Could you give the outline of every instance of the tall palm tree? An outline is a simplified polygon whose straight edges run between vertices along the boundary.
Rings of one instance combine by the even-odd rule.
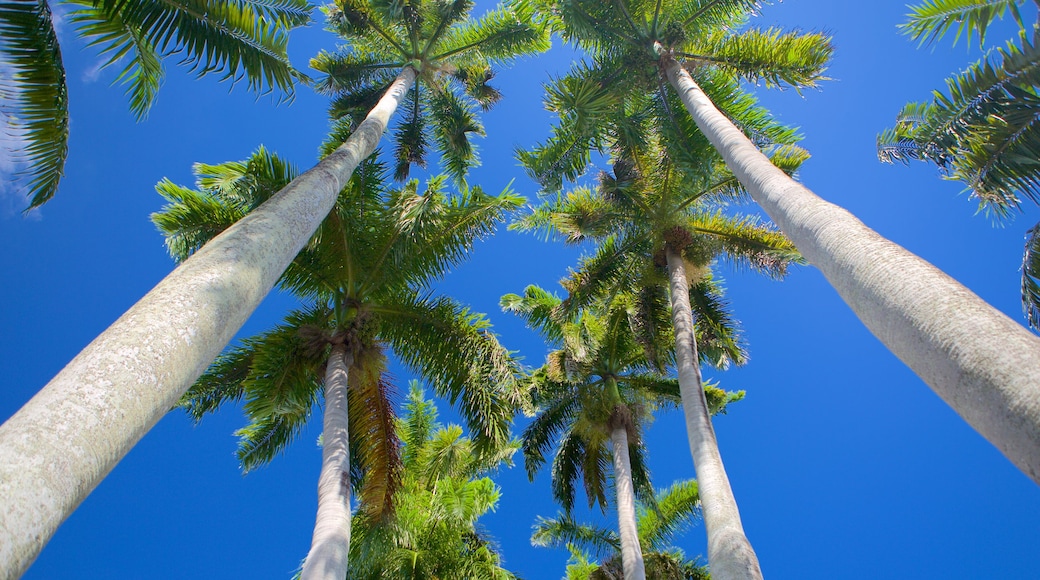
[[[712,263],[719,255],[777,278],[783,275],[789,262],[798,256],[785,236],[751,218],[728,216],[710,204],[741,197],[743,190],[732,174],[704,159],[708,156],[676,147],[669,147],[641,112],[630,108],[615,113],[615,127],[604,136],[613,154],[613,173],[602,172],[596,193],[582,187],[574,190],[541,207],[514,225],[522,229],[539,229],[562,236],[568,243],[597,242],[597,250],[568,281],[572,308],[604,294],[635,288],[668,289],[675,340],[675,357],[690,450],[702,489],[709,548],[709,562],[724,575],[759,577],[758,560],[744,532],[737,507],[722,460],[701,387],[697,331],[690,300],[691,288],[712,283],[706,276]],[[551,167],[556,148],[551,144],[525,157],[529,167]],[[782,146],[776,153],[792,171],[806,157],[803,151]],[[729,353],[724,351],[707,359],[723,365],[729,361]],[[701,335],[712,334],[716,325],[701,319]],[[566,119],[558,134],[573,133]]]
[[[1024,24],[1020,11],[1021,0],[981,1],[932,0],[914,7],[903,30],[915,39],[926,43],[937,40],[955,28],[969,39],[977,34],[980,45],[984,42],[987,29],[994,20],[1010,12],[1019,26],[1018,43],[1010,42],[947,81],[946,93],[936,92],[929,103],[908,103],[899,114],[896,126],[878,136],[878,157],[885,162],[922,160],[934,163],[943,171],[945,178],[964,182],[983,210],[1003,217],[1020,208],[1020,195],[1036,203],[1040,201],[1040,131],[1035,122],[1040,114],[1040,68],[1039,23]],[[1022,266],[1022,303],[1027,320],[1033,328],[1040,329],[1040,223],[1028,230]]]
[[[508,191],[494,198],[473,187],[454,197],[443,193],[444,177],[432,178],[422,193],[414,180],[399,190],[386,190],[384,169],[370,161],[356,173],[328,218],[283,276],[282,285],[312,304],[287,316],[285,324],[250,340],[220,358],[185,395],[184,403],[196,419],[224,403],[244,397],[251,424],[240,430],[239,458],[246,470],[267,461],[292,440],[309,416],[323,383],[325,391],[323,462],[318,489],[318,513],[311,549],[303,569],[302,578],[342,578],[346,575],[350,527],[349,442],[348,423],[358,435],[356,444],[366,476],[362,503],[370,513],[385,514],[397,483],[391,403],[387,401],[383,344],[433,383],[438,393],[459,404],[480,449],[496,449],[508,442],[514,363],[488,330],[488,321],[447,298],[430,295],[429,285],[449,268],[465,258],[476,239],[492,232],[504,213],[517,208],[521,200]],[[198,167],[200,191],[161,182],[158,190],[171,203],[154,217],[176,258],[181,259],[265,200],[293,177],[293,171],[276,157],[261,149],[247,162]]]
[[[30,564],[54,531],[119,460],[162,417],[217,356],[272,287],[335,204],[338,194],[359,163],[372,153],[398,103],[402,101],[416,74],[502,61],[549,47],[546,32],[529,23],[530,13],[505,7],[479,20],[467,20],[470,2],[427,0],[415,3],[425,17],[400,20],[395,11],[398,4],[374,3],[366,7],[349,4],[367,15],[363,20],[385,33],[388,47],[409,47],[414,34],[421,51],[417,60],[409,58],[386,93],[342,145],[184,262],[80,353],[28,403],[0,427],[0,489],[9,500],[0,507],[0,559],[18,572]],[[395,23],[390,29],[379,24]]]
[[[0,58],[11,70],[0,78],[0,92],[3,96],[1,113],[26,140],[25,151],[14,151],[16,158],[29,166],[21,176],[31,198],[27,211],[46,203],[57,191],[67,154],[69,133],[69,116],[64,66],[51,10],[56,6],[72,6],[69,18],[76,27],[76,32],[108,58],[104,67],[126,62],[117,79],[127,86],[131,112],[140,120],[146,116],[164,79],[163,59],[174,54],[200,76],[214,72],[234,81],[245,80],[251,90],[259,91],[276,89],[291,97],[296,77],[301,76],[291,67],[286,52],[289,30],[308,24],[313,7],[305,0],[280,0],[273,2],[250,0],[192,0],[176,2],[165,0],[63,0],[55,3],[44,0],[6,0],[0,4]]]
[[[696,480],[688,480],[673,484],[670,488],[657,492],[652,505],[640,505],[637,516],[639,535],[645,546],[643,555],[649,577],[658,580],[710,580],[707,569],[695,560],[688,560],[680,549],[674,548],[675,537],[695,523],[699,516],[700,504]],[[576,564],[568,567],[567,580],[622,580],[620,565],[620,543],[614,531],[579,523],[567,514],[560,514],[555,518],[539,518],[531,542],[539,547],[568,547]],[[597,556],[604,559],[602,564],[592,561]]]
[[[651,408],[659,404],[679,404],[679,383],[657,372],[666,364],[670,338],[667,325],[654,326],[638,320],[643,315],[634,296],[618,296],[612,301],[561,319],[561,299],[535,286],[529,286],[523,296],[509,295],[502,297],[503,307],[520,315],[551,344],[560,348],[550,354],[546,364],[529,375],[533,401],[542,408],[523,436],[524,463],[532,479],[545,460],[547,450],[557,447],[552,469],[553,494],[569,514],[573,506],[576,480],[582,478],[590,506],[607,504],[605,492],[608,453],[612,458],[621,553],[625,580],[646,578],[635,518],[635,493],[652,498],[640,434],[643,424],[650,420]],[[728,395],[712,388],[720,407],[741,394]],[[639,337],[664,347],[648,351]],[[647,358],[649,351],[661,355],[657,361]],[[638,338],[633,327],[643,330]]]
[[[458,425],[441,426],[437,421],[437,409],[413,380],[405,406],[406,412],[396,425],[397,432],[403,443],[403,479],[396,495],[394,512],[391,517],[383,518],[364,512],[355,513],[353,526],[357,532],[351,537],[351,565],[346,576],[348,580],[471,578],[494,580],[511,580],[517,578],[502,566],[502,559],[489,536],[478,527],[479,517],[494,509],[500,498],[500,490],[490,476],[502,463],[510,464],[518,445],[511,443],[492,453],[477,454],[473,443]]]
[[[799,35],[770,30],[736,32],[758,4],[755,0],[659,0],[655,2],[576,0],[561,0],[551,5],[563,35],[591,51],[604,71],[625,70],[610,87],[623,91],[655,92],[670,84],[703,135],[710,141],[748,193],[791,240],[808,262],[817,267],[861,320],[887,346],[964,419],[1032,479],[1040,484],[1040,390],[1040,340],[932,265],[876,233],[844,209],[823,200],[779,169],[719,110],[694,77],[705,71],[716,71],[766,83],[811,86],[819,79],[831,49],[827,39],[817,34]]]

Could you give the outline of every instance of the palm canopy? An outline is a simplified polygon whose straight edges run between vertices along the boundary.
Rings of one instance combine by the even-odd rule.
[[[694,560],[687,560],[681,551],[673,546],[675,538],[699,520],[700,503],[697,484],[693,479],[673,484],[670,488],[656,492],[653,504],[640,504],[637,517],[640,540],[643,546],[648,578],[660,580],[706,580],[710,577],[706,569]],[[567,514],[560,514],[555,518],[538,518],[532,538],[533,545],[556,548],[565,547],[571,550],[573,564],[569,566],[567,580],[609,580],[622,578],[620,562],[620,543],[617,533],[612,530],[580,523]],[[593,562],[594,558],[602,558],[603,564]]]
[[[608,70],[594,63],[578,62],[568,74],[553,80],[546,88],[545,107],[558,115],[559,121],[554,125],[550,138],[530,149],[518,151],[517,155],[527,171],[542,187],[551,192],[560,190],[565,182],[577,180],[587,172],[593,160],[593,153],[610,153],[617,157],[632,156],[631,149],[646,148],[648,133],[656,133],[658,142],[654,146],[667,148],[672,162],[688,172],[729,174],[724,183],[731,189],[740,187],[716,154],[707,139],[699,132],[676,95],[665,90],[662,84],[636,90],[619,90],[617,85],[629,82],[627,69]],[[752,95],[742,89],[738,80],[714,70],[703,70],[699,75],[699,81],[712,96],[715,103],[750,136],[752,140],[771,155],[775,164],[790,173],[807,158],[806,152],[795,145],[800,137],[794,129],[776,122]]]
[[[931,102],[909,102],[898,115],[896,125],[878,136],[878,156],[884,162],[920,160],[937,164],[946,179],[961,181],[978,201],[980,209],[1004,217],[1020,207],[1023,197],[1040,204],[1040,132],[1036,122],[1040,115],[1040,26],[1024,24],[1020,8],[1023,0],[931,0],[913,8],[903,31],[924,43],[936,41],[955,29],[955,38],[976,36],[981,44],[991,23],[1009,13],[1019,25],[1019,39],[991,52],[959,74],[946,80],[946,92],[934,91]],[[1027,232],[1022,268],[1022,300],[1024,312],[1031,326],[1040,329],[1040,223]]]
[[[687,264],[691,304],[700,323],[696,328],[701,359],[718,367],[744,362],[746,356],[723,299],[721,286],[711,273],[711,264],[721,257],[734,265],[782,278],[789,264],[801,260],[790,241],[775,229],[749,216],[735,216],[724,210],[727,204],[745,197],[744,188],[723,165],[664,145],[665,137],[637,113],[619,117],[618,129],[608,134],[613,160],[612,170],[600,172],[596,189],[580,186],[547,201],[510,226],[517,229],[538,231],[573,244],[596,243],[596,252],[584,259],[565,284],[570,294],[564,306],[573,309],[619,291],[635,292],[645,310],[657,313],[643,318],[670,328],[664,253],[668,246],[681,254]],[[777,148],[773,160],[793,172],[808,155],[794,145]],[[542,151],[529,157],[529,166],[542,164]]]
[[[223,80],[244,81],[254,91],[277,90],[291,98],[296,78],[301,77],[290,64],[286,52],[289,30],[309,23],[312,6],[304,0],[192,0],[173,2],[166,0],[64,0],[74,8],[68,17],[77,27],[77,33],[108,58],[103,66],[126,63],[116,80],[126,85],[132,113],[139,119],[146,117],[164,77],[163,58],[176,54],[197,75],[218,74]],[[0,57],[13,73],[0,78],[0,94],[3,98],[2,114],[26,143],[24,150],[15,152],[15,158],[28,166],[19,176],[31,197],[29,210],[53,198],[61,179],[68,150],[69,118],[66,82],[60,47],[54,27],[50,4],[45,0],[6,0],[0,4]]]
[[[509,190],[496,197],[473,187],[451,197],[444,192],[444,177],[433,178],[421,194],[415,181],[395,190],[385,187],[385,168],[369,161],[355,173],[333,210],[281,278],[281,286],[307,301],[311,306],[288,316],[286,323],[222,355],[181,400],[196,419],[227,402],[244,398],[251,424],[239,432],[242,437],[239,456],[247,469],[270,460],[293,439],[309,416],[317,398],[322,357],[329,344],[347,344],[356,359],[351,374],[351,411],[371,413],[369,420],[350,421],[363,460],[367,453],[390,459],[386,441],[393,440],[386,384],[382,377],[384,344],[434,385],[438,392],[460,406],[480,449],[494,449],[507,441],[515,398],[514,383],[516,364],[490,331],[488,321],[449,298],[430,294],[428,285],[451,266],[460,262],[478,238],[491,233],[505,212],[515,209],[521,200]],[[197,190],[162,181],[156,188],[170,203],[152,218],[167,237],[167,244],[174,257],[183,259],[260,204],[294,176],[295,170],[281,159],[261,148],[246,162],[196,166]],[[354,381],[367,381],[365,388],[355,387]],[[373,432],[365,452],[366,431]]]
[[[436,0],[382,1],[339,0],[325,8],[331,29],[350,42],[345,50],[335,53],[323,51],[311,61],[311,66],[325,75],[317,82],[318,90],[335,96],[331,109],[332,117],[344,120],[348,129],[360,122],[405,66],[414,69],[418,78],[406,97],[405,114],[394,130],[395,177],[400,180],[407,178],[412,163],[425,166],[431,140],[441,156],[446,171],[458,181],[477,160],[476,150],[469,135],[485,133],[476,110],[489,110],[502,96],[489,82],[494,78],[493,64],[549,49],[548,33],[543,27],[535,25],[529,9],[505,4],[476,20],[469,18],[473,0]]]
[[[698,133],[690,120],[682,120],[681,106],[669,105],[675,98],[664,89],[668,83],[663,66],[667,61],[676,60],[686,67],[712,99],[754,138],[754,119],[742,120],[741,110],[726,107],[734,102],[737,81],[761,82],[769,86],[813,87],[821,79],[832,50],[828,37],[815,33],[786,33],[776,29],[749,29],[744,26],[759,4],[752,0],[617,0],[609,3],[592,0],[531,0],[548,16],[547,23],[565,39],[586,50],[593,61],[570,76],[592,80],[602,92],[618,95],[658,95],[682,141]]]
[[[503,463],[510,464],[517,447],[515,443],[510,443],[491,454],[475,454],[473,443],[458,425],[441,426],[437,420],[437,410],[433,402],[426,398],[417,383],[413,382],[407,398],[404,416],[397,421],[395,429],[403,443],[404,476],[398,495],[394,516],[386,520],[358,512],[354,517],[348,580],[466,578],[497,580],[514,579],[514,575],[502,567],[502,561],[491,539],[476,524],[481,516],[494,509],[500,498],[500,491],[489,475]]]
[[[648,336],[651,325],[637,321],[642,314],[634,297],[626,295],[568,316],[562,309],[560,298],[536,286],[529,286],[523,295],[507,295],[502,298],[503,308],[520,316],[557,349],[550,353],[545,364],[529,374],[528,381],[532,402],[539,408],[536,417],[524,432],[522,439],[526,470],[532,479],[543,464],[550,449],[556,448],[552,469],[552,488],[555,499],[569,512],[573,507],[578,479],[582,479],[590,507],[597,504],[603,509],[607,507],[606,486],[611,455],[608,446],[612,429],[623,427],[628,433],[634,490],[648,502],[653,496],[646,464],[646,452],[639,435],[642,426],[650,421],[653,409],[663,406],[677,406],[680,400],[678,381],[660,372],[668,362],[664,357],[652,361],[647,353],[669,353],[670,329],[667,325],[654,325],[655,332]],[[727,393],[712,385],[705,385],[714,412],[723,412],[729,402],[742,398],[743,393]],[[647,339],[657,343],[659,347],[650,351],[642,345]]]

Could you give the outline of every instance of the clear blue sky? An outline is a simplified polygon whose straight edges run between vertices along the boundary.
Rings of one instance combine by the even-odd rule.
[[[746,530],[768,578],[1031,579],[1040,573],[1040,489],[962,421],[863,327],[816,270],[804,266],[780,284],[740,272],[722,271],[753,356],[746,368],[706,373],[730,389],[746,389],[748,397],[715,423]],[[192,163],[243,159],[261,143],[304,168],[312,164],[327,127],[325,100],[302,90],[293,105],[279,105],[207,79],[197,82],[171,62],[167,81],[147,122],[134,123],[111,71],[96,72],[98,58],[65,28],[63,35],[72,114],[72,138],[65,180],[56,198],[39,212],[21,218],[22,200],[0,183],[0,420],[11,415],[91,340],[174,267],[147,216],[163,204],[152,186],[163,177],[190,185]],[[799,177],[822,197],[846,207],[877,231],[932,262],[1015,319],[1021,321],[1018,280],[1024,232],[1040,218],[1035,208],[998,228],[975,211],[957,183],[942,182],[932,166],[886,166],[876,160],[874,140],[907,100],[922,100],[950,74],[978,56],[962,44],[921,50],[895,30],[907,10],[902,1],[850,2],[791,0],[766,7],[756,24],[828,31],[835,37],[836,55],[823,90],[804,93],[760,91],[761,98],[783,121],[800,127],[812,156]],[[307,552],[313,523],[320,454],[317,421],[286,454],[264,469],[242,477],[235,461],[233,431],[244,423],[239,409],[229,408],[195,427],[178,411],[161,421],[62,526],[25,578],[286,578]],[[538,366],[546,351],[533,334],[498,309],[498,297],[534,282],[552,289],[578,253],[528,236],[503,232],[477,247],[470,262],[447,278],[441,288],[489,315],[504,343]],[[530,146],[547,135],[550,118],[541,108],[541,83],[568,67],[570,52],[558,50],[500,72],[499,85],[507,98],[485,118],[489,137],[480,144],[484,164],[470,180],[496,192],[510,182],[533,202],[537,191],[511,157],[515,146]],[[554,515],[546,472],[530,485],[520,467],[497,476],[504,493],[498,512],[482,521],[500,543],[508,567],[530,580],[561,578],[566,552],[531,548],[528,539],[535,515]],[[647,432],[652,465],[659,488],[694,473],[678,417],[662,416]],[[297,65],[336,40],[316,26],[296,34],[290,49]],[[243,335],[269,328],[293,302],[277,294],[268,299],[243,329]],[[690,555],[704,553],[704,529],[697,527],[680,544]],[[394,367],[402,395],[411,373]]]

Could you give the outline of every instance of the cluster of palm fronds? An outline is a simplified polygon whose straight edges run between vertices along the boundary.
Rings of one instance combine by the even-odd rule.
[[[1022,15],[1022,0],[930,0],[914,8],[903,30],[912,37],[924,43],[934,42],[951,32],[971,43],[974,35],[982,47],[990,26],[995,20],[1009,14],[1019,26],[1018,38],[991,50],[981,59],[946,81],[946,91],[934,91],[931,102],[909,102],[898,115],[896,125],[878,136],[878,156],[885,162],[921,160],[937,164],[946,178],[964,183],[983,210],[1004,218],[1019,208],[1023,198],[1040,204],[1040,45],[1040,26],[1027,24]],[[1040,265],[1038,227],[1028,229],[1022,265],[1022,303],[1027,319],[1034,328],[1040,328]]]

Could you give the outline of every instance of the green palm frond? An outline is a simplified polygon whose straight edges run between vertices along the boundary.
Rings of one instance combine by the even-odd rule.
[[[687,67],[702,65],[718,67],[737,77],[752,82],[764,82],[766,86],[815,87],[819,81],[828,80],[822,75],[833,51],[828,37],[818,33],[786,33],[776,28],[763,29],[750,29],[735,33],[710,35],[703,44],[698,42],[683,48],[698,53],[692,54],[685,50],[679,54],[685,58]]]
[[[471,99],[464,100],[452,90],[434,90],[434,95],[430,98],[429,113],[433,128],[433,136],[440,152],[445,170],[456,182],[461,183],[468,169],[478,164],[479,160],[474,146],[470,141],[470,134],[485,136],[485,131],[475,112],[476,106]]]
[[[404,469],[393,518],[376,517],[360,510],[353,515],[348,580],[373,580],[380,578],[484,578],[491,580],[508,580],[516,577],[501,567],[502,560],[492,539],[484,534],[477,520],[497,505],[502,492],[490,478],[481,476],[483,472],[496,469],[499,461],[509,455],[508,446],[491,463],[480,463],[472,452],[472,443],[457,425],[444,426],[437,423],[437,410],[432,401],[426,399],[417,382],[412,381],[405,414],[397,423],[398,435],[406,443],[403,451]]]
[[[553,401],[551,405],[541,409],[536,417],[524,431],[521,437],[525,466],[529,479],[533,481],[535,475],[545,462],[547,453],[559,440],[579,411],[580,401],[577,397],[569,397]]]
[[[551,489],[554,498],[568,513],[572,511],[576,494],[575,484],[578,480],[582,472],[581,467],[585,454],[585,445],[583,440],[572,433],[566,433],[562,439],[552,463],[551,482]]]
[[[14,177],[16,187],[25,187],[27,196],[31,196],[27,211],[39,206],[53,197],[61,180],[68,151],[69,117],[66,81],[61,52],[53,26],[50,8],[45,0],[3,0],[0,4],[0,58],[11,70],[11,76],[0,76],[0,96],[3,100],[0,117],[11,126],[2,128],[12,130],[27,143],[24,151],[14,151],[12,160],[29,165]]]
[[[290,312],[286,317],[285,322],[243,344],[253,349],[249,373],[241,383],[245,401],[244,410],[251,423],[236,433],[240,438],[238,456],[244,470],[249,471],[270,461],[288,445],[302,429],[319,397],[326,354],[312,351],[299,330],[305,326],[324,327],[329,313],[320,307]]]
[[[700,501],[697,482],[693,480],[686,480],[675,483],[669,488],[658,493],[656,497],[656,509],[648,509],[642,505],[637,516],[639,535],[645,551],[667,550],[667,544],[672,542],[675,535],[694,524],[699,517]]]
[[[213,73],[233,82],[245,81],[252,91],[279,90],[291,99],[298,74],[291,66],[286,55],[288,29],[308,23],[310,7],[304,0],[286,0],[260,3],[243,1],[221,2],[213,0],[137,0],[130,2],[115,0],[72,0],[79,8],[69,16],[82,35],[108,57],[105,66],[111,66],[130,54],[130,60],[117,79],[128,86],[131,110],[139,119],[146,116],[164,77],[160,57],[173,54],[182,55],[181,61],[200,76]]]
[[[803,261],[792,242],[773,226],[761,224],[755,215],[733,218],[719,211],[713,213],[696,215],[688,222],[688,229],[696,235],[704,235],[707,239],[702,243],[691,246],[683,253],[690,259],[697,261],[703,257],[710,259],[717,255],[723,256],[732,263],[778,279],[784,276],[790,263],[799,263]]]
[[[690,560],[679,550],[670,545],[674,538],[697,521],[699,514],[699,500],[696,481],[689,480],[675,483],[671,488],[657,493],[652,507],[642,503],[638,504],[637,522],[647,577],[656,580],[706,580],[711,577],[696,558]],[[619,539],[613,531],[577,522],[570,514],[562,513],[555,518],[538,518],[532,540],[532,545],[556,548],[565,547],[572,553],[567,576],[567,580],[615,580],[623,577]],[[603,563],[594,563],[593,558],[601,558]]]
[[[690,301],[696,322],[695,331],[700,361],[719,369],[726,369],[730,363],[741,365],[747,362],[748,354],[739,327],[738,321],[734,318],[720,282],[709,274],[690,287]]]
[[[915,40],[919,40],[923,44],[931,43],[943,37],[950,31],[956,29],[955,42],[965,35],[968,43],[972,43],[972,36],[977,34],[980,46],[984,43],[987,30],[992,22],[1009,12],[1022,29],[1025,29],[1019,9],[1022,0],[926,0],[921,4],[912,7],[906,24],[899,25],[901,30]]]
[[[324,74],[316,83],[318,90],[334,97],[331,113],[334,121],[348,117],[356,125],[403,67],[412,67],[418,75],[407,108],[407,118],[396,126],[394,153],[397,180],[406,180],[411,164],[425,165],[428,139],[434,142],[445,170],[461,185],[467,170],[479,162],[470,137],[485,134],[476,110],[488,111],[503,96],[488,83],[494,76],[494,65],[507,63],[514,58],[549,49],[548,33],[519,5],[503,5],[479,18],[467,18],[473,6],[472,0],[426,0],[362,2],[358,0],[342,0],[325,9],[331,29],[350,41],[348,48],[338,53],[321,52],[310,65]]]
[[[212,239],[257,207],[294,179],[298,172],[293,166],[261,146],[247,160],[213,165],[199,163],[193,167],[197,189],[188,189],[165,179],[156,184],[156,191],[169,202],[158,212],[152,214],[150,218],[164,236],[169,253],[178,261],[183,261]]]
[[[208,413],[216,412],[223,403],[238,401],[245,395],[243,384],[250,373],[258,342],[255,338],[244,340],[242,345],[220,355],[179,400],[178,406],[184,409],[197,424]]]
[[[560,298],[536,285],[530,285],[525,288],[523,296],[512,294],[505,295],[499,300],[502,310],[520,316],[528,326],[538,331],[552,344],[558,344],[563,338],[561,323],[554,314],[561,302]]]
[[[548,34],[521,4],[512,4],[493,10],[476,20],[460,23],[460,25],[449,28],[429,52],[432,58],[438,60],[458,55],[463,63],[477,61],[507,62],[518,57],[546,51],[550,46]]]
[[[522,404],[516,381],[519,371],[518,364],[490,331],[486,318],[470,311],[451,299],[403,293],[394,296],[392,307],[389,302],[372,309],[382,319],[381,334],[401,360],[428,379],[437,393],[457,405],[480,451],[486,451],[505,445],[509,439],[509,425],[516,405]]]
[[[1037,224],[1027,232],[1022,268],[1022,296],[1023,308],[1030,325],[1034,328],[1040,328],[1040,224]]]
[[[532,545],[546,547],[563,547],[571,545],[598,555],[606,555],[620,550],[620,542],[615,531],[602,528],[580,524],[569,515],[561,513],[557,517],[552,519],[539,517],[536,521],[531,539]]]
[[[1019,205],[1019,192],[1034,201],[1040,200],[1040,121],[1040,101],[1035,88],[1040,85],[1040,45],[1023,35],[1020,44],[1009,43],[990,57],[977,62],[962,73],[947,80],[947,93],[934,93],[932,102],[924,104],[909,103],[899,115],[896,126],[878,136],[879,159],[889,162],[920,159],[936,163],[948,178],[964,182],[985,208],[1002,216]]]
[[[403,452],[403,464],[408,465],[415,465],[419,459],[424,447],[434,430],[438,428],[436,407],[433,401],[426,399],[423,391],[419,385],[418,381],[412,380],[409,384],[409,392],[406,397],[405,412],[404,418],[399,421],[397,429],[404,447]]]
[[[492,234],[505,215],[519,208],[524,200],[508,187],[497,196],[488,195],[479,187],[465,187],[455,195],[445,193],[445,180],[443,176],[430,178],[424,192],[420,194],[415,183],[389,192],[382,226],[384,231],[375,235],[383,236],[372,256],[357,258],[368,274],[360,279],[361,286],[373,286],[375,282],[393,285],[396,276],[403,273],[413,287],[423,287],[465,259],[477,241]]]

